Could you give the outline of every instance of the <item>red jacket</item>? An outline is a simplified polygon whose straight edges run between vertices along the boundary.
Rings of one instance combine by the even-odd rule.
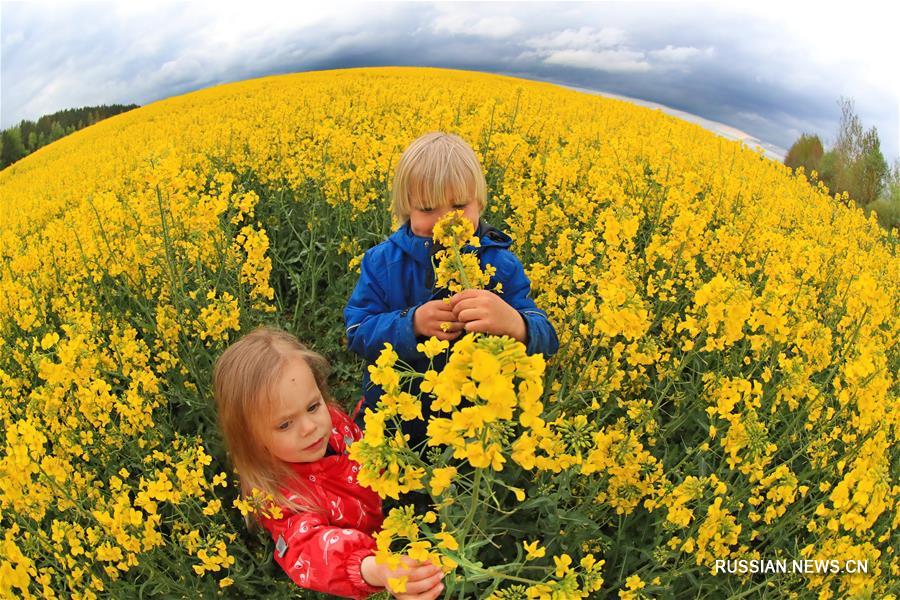
[[[360,570],[362,559],[374,553],[376,546],[372,533],[380,529],[383,521],[380,498],[377,493],[357,483],[358,463],[349,460],[347,446],[363,437],[360,428],[342,411],[329,406],[333,424],[332,434],[328,443],[331,450],[321,459],[313,463],[290,463],[291,467],[308,486],[307,494],[325,509],[324,513],[308,512],[294,512],[282,507],[283,519],[260,519],[261,524],[270,532],[276,544],[275,559],[295,583],[301,587],[344,597],[364,598],[383,589],[370,586],[363,579]],[[292,499],[293,489],[282,488],[286,498]],[[336,454],[328,455],[333,450]]]

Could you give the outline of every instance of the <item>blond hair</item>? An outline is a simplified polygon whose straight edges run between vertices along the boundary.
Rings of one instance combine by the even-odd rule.
[[[327,382],[330,365],[324,357],[311,350],[289,333],[273,328],[261,327],[252,331],[227,348],[216,361],[213,372],[213,388],[219,424],[233,465],[240,477],[241,495],[246,498],[251,496],[254,489],[268,495],[277,505],[296,511],[321,510],[304,491],[303,482],[297,479],[289,467],[272,455],[261,442],[261,425],[271,413],[275,388],[285,368],[292,359],[301,358],[310,368],[320,391],[327,404],[334,404],[328,389]],[[289,483],[299,490],[300,501],[285,496],[280,489]]]
[[[454,200],[476,198],[481,212],[487,205],[486,183],[482,167],[472,148],[459,136],[441,132],[431,132],[418,137],[404,151],[394,173],[392,196],[392,213],[401,224],[408,219],[414,200],[417,208],[434,208],[444,206]]]

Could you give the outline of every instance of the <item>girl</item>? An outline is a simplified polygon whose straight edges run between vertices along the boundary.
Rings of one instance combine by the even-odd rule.
[[[442,571],[436,566],[405,558],[400,569],[392,570],[374,561],[375,543],[372,535],[383,523],[379,495],[357,483],[358,465],[347,457],[347,447],[362,436],[358,426],[332,401],[326,385],[329,363],[286,332],[260,327],[226,349],[216,362],[212,379],[219,421],[232,460],[240,478],[242,497],[251,497],[255,489],[270,496],[279,509],[255,516],[275,541],[274,559],[300,587],[345,597],[364,598],[385,588],[388,578],[408,577],[405,594],[393,593],[396,598],[432,600],[442,592]]]

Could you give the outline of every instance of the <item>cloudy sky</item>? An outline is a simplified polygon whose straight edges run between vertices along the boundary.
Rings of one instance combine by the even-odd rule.
[[[900,53],[894,21],[873,3],[768,3],[601,2],[597,3],[330,3],[316,7],[306,3],[106,2],[4,2],[0,6],[0,126],[5,127],[64,108],[108,103],[145,103],[220,83],[280,73],[359,66],[424,65],[503,73],[623,96],[700,117],[703,124],[733,138],[757,141],[775,155],[783,151],[803,132],[817,132],[828,145],[839,127],[839,97],[852,97],[865,127],[877,127],[886,159],[893,160],[900,151],[900,71],[894,61]]]

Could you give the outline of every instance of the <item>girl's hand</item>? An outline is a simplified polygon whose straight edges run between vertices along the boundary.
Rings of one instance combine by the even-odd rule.
[[[457,321],[463,322],[465,332],[478,332],[496,335],[507,335],[524,344],[526,337],[526,326],[523,318],[519,312],[508,304],[499,295],[487,290],[468,289],[458,293],[450,298],[450,305]]]
[[[385,565],[376,564],[374,556],[369,556],[363,559],[361,566],[361,573],[365,581],[374,587],[385,587],[397,600],[433,600],[439,597],[444,588],[442,583],[443,573],[440,568],[430,563],[413,560],[405,556],[401,557],[402,565],[397,569],[390,569]],[[388,584],[388,579],[397,579],[407,577],[405,591],[401,592],[394,591]]]
[[[415,311],[413,317],[413,329],[416,336],[436,337],[440,340],[452,340],[459,336],[464,326],[456,318],[450,304],[442,300],[433,300],[420,305]],[[445,332],[439,326],[445,322],[450,323],[450,328]]]

